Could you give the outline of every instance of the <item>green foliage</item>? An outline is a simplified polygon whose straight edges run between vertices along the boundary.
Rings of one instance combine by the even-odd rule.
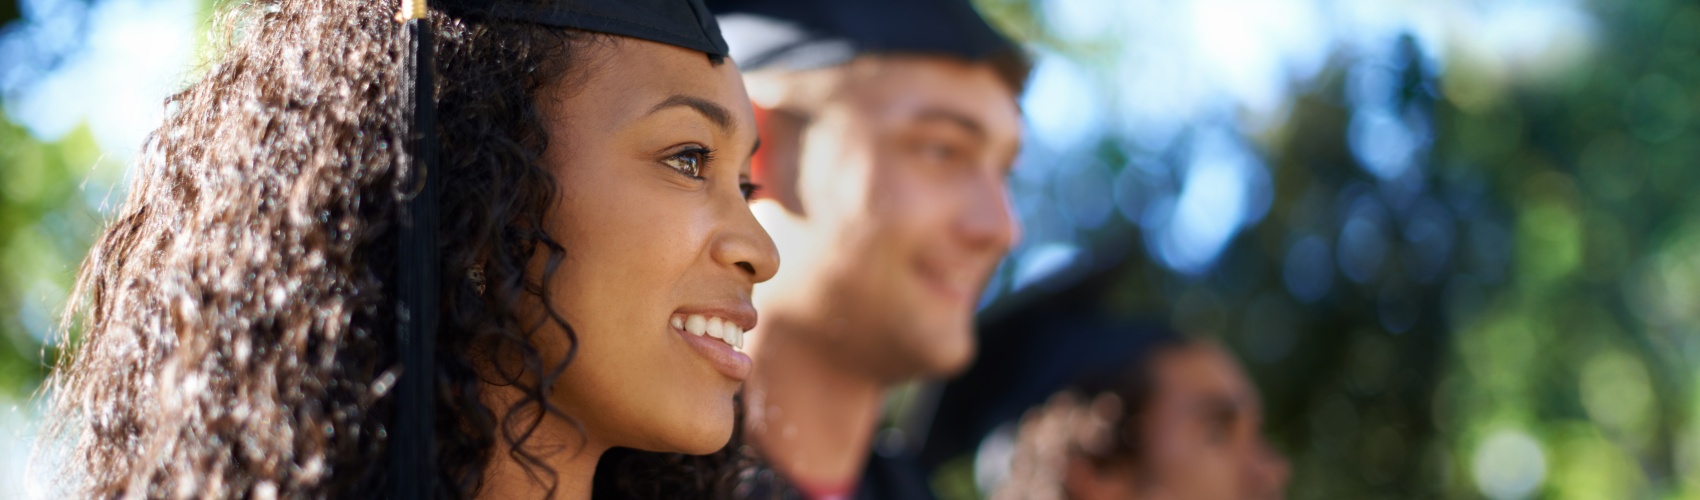
[[[120,169],[111,160],[106,160],[88,129],[82,126],[53,142],[41,142],[20,126],[0,121],[0,400],[20,401],[29,396],[42,379],[55,353],[44,344],[58,329],[58,315],[77,268],[101,222],[95,207],[104,200]]]
[[[1439,437],[1454,462],[1447,491],[1459,496],[1475,490],[1470,480],[1484,436],[1508,430],[1525,433],[1539,441],[1547,463],[1546,481],[1535,493],[1550,498],[1691,498],[1700,496],[1700,440],[1695,382],[1700,370],[1700,205],[1693,193],[1700,180],[1693,163],[1700,155],[1694,136],[1693,103],[1699,98],[1700,8],[1692,2],[1658,1],[1602,3],[1595,7],[1603,36],[1589,61],[1553,78],[1567,83],[1554,89],[1533,85],[1508,88],[1485,103],[1446,103],[1439,109],[1453,130],[1479,130],[1512,120],[1524,125],[1499,148],[1470,147],[1462,136],[1441,144],[1444,160],[1491,174],[1491,192],[1511,206],[1516,220],[1514,277],[1492,292],[1479,314],[1455,328],[1454,360],[1435,403],[1449,410],[1443,417],[1454,423]]]

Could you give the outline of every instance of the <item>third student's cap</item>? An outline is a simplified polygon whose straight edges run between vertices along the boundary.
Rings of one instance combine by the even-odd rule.
[[[707,7],[718,16],[734,60],[745,70],[770,68],[789,70],[811,69],[841,64],[860,54],[873,53],[900,53],[946,55],[976,61],[999,57],[1022,59],[1017,45],[993,29],[966,0],[706,0]]]

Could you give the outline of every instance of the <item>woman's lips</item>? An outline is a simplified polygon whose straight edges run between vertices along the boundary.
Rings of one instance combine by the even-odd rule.
[[[743,381],[749,377],[753,363],[749,356],[740,351],[747,331],[755,326],[756,316],[754,308],[746,302],[741,301],[724,307],[691,307],[678,310],[669,319],[669,327],[679,335],[701,356],[725,376],[734,380]]]
[[[680,328],[671,328],[674,332],[683,338],[688,345],[700,356],[709,362],[715,369],[728,378],[741,382],[747,380],[752,369],[753,363],[750,357],[744,353],[738,351],[725,341],[705,335],[697,335]]]

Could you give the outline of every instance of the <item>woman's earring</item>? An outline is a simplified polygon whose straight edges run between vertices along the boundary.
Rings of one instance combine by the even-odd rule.
[[[476,292],[479,296],[483,295],[486,289],[486,285],[484,269],[484,264],[482,263],[468,269],[466,277],[472,284]]]

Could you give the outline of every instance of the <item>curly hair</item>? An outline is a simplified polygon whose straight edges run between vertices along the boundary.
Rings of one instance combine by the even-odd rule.
[[[65,349],[46,388],[51,405],[46,438],[67,448],[63,485],[90,497],[380,496],[390,478],[383,459],[398,367],[394,354],[396,229],[404,198],[406,113],[400,106],[406,39],[389,3],[360,0],[250,0],[219,9],[218,56],[196,82],[166,100],[167,117],[143,147],[127,197],[82,266],[61,327]],[[545,214],[558,195],[555,179],[540,162],[548,137],[536,97],[543,88],[568,78],[575,47],[596,35],[509,21],[434,15],[441,170],[448,187],[442,198],[441,324],[437,349],[437,496],[465,497],[477,494],[499,439],[528,474],[553,488],[560,479],[525,442],[549,415],[573,420],[547,398],[577,349],[576,333],[550,305],[548,282],[567,250],[545,232]],[[525,396],[513,407],[491,409],[479,397],[485,384],[512,386]],[[568,337],[569,352],[559,363],[546,360],[531,340],[541,332]]]

